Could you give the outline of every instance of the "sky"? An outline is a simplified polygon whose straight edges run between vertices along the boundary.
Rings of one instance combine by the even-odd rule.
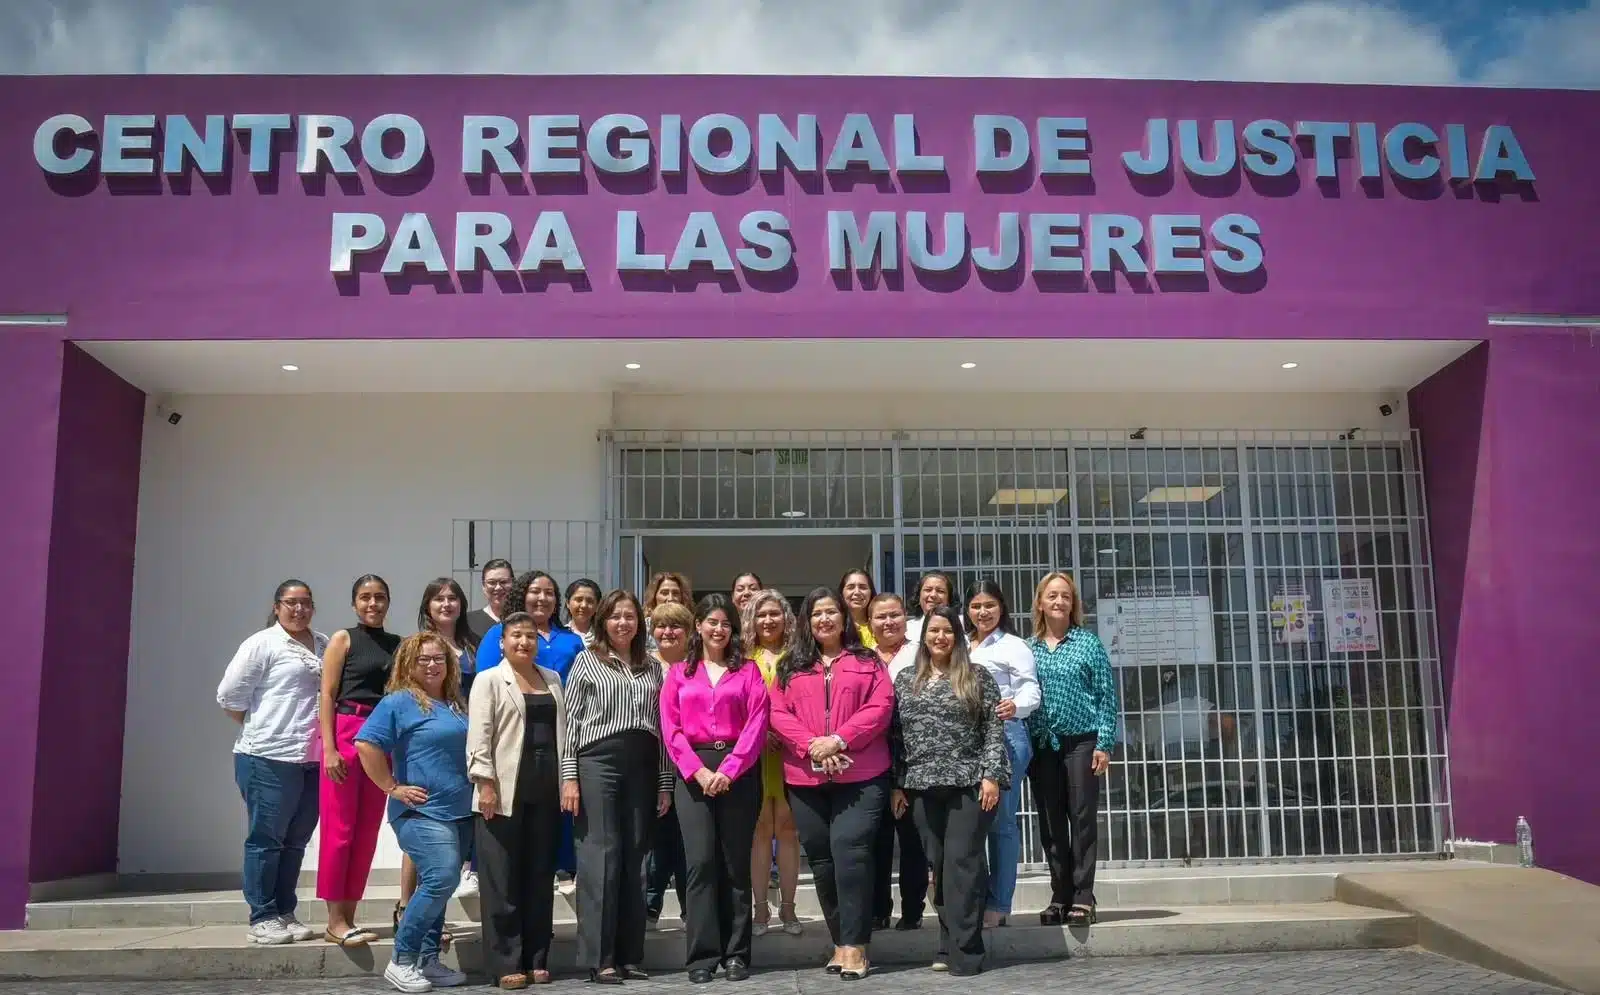
[[[1077,76],[1600,88],[1600,0],[884,0],[204,0],[0,0],[0,73],[712,73]]]

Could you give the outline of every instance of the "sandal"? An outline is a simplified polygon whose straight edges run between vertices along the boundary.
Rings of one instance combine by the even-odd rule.
[[[527,975],[519,973],[515,973],[500,977],[496,986],[502,990],[519,990],[525,987],[528,983],[528,979]]]
[[[325,930],[324,939],[328,942],[346,949],[364,947],[370,944],[375,938],[370,932],[354,927],[352,927],[342,934],[336,934],[329,930]]]
[[[752,919],[752,932],[754,936],[761,936],[769,932],[771,926],[770,919],[770,908],[766,902],[762,902],[755,905],[755,912]]]
[[[779,915],[782,932],[792,936],[798,936],[803,934],[803,927],[796,911],[796,904],[792,902],[780,903],[780,910]]]
[[[529,978],[530,982],[535,985],[551,984],[552,979],[551,973],[545,969],[536,969],[530,973]]]
[[[1088,926],[1093,924],[1097,919],[1095,907],[1091,905],[1081,904],[1074,904],[1067,913],[1066,918],[1067,924],[1073,926]]]
[[[1059,926],[1065,923],[1065,908],[1059,904],[1053,903],[1040,912],[1039,917],[1041,926]]]

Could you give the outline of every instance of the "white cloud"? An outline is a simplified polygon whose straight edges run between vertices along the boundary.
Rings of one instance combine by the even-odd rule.
[[[462,0],[448,4],[419,0],[242,0],[180,3],[157,0],[11,0],[0,14],[0,72],[167,72],[800,73],[1093,76],[1439,84],[1466,82],[1600,86],[1600,0],[1576,11],[1516,16],[1484,25],[1483,37],[1505,36],[1510,47],[1486,66],[1468,68],[1438,27],[1376,0],[815,0],[803,4],[766,0]]]

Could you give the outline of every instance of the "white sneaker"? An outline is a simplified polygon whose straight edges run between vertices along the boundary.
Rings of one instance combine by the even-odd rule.
[[[455,891],[455,897],[471,897],[479,895],[479,887],[478,876],[475,871],[467,870],[462,873],[459,884]]]
[[[281,945],[293,942],[295,937],[280,919],[274,918],[260,921],[251,925],[247,932],[247,940],[251,943],[265,945]]]
[[[402,965],[391,961],[383,973],[384,980],[397,990],[410,995],[417,995],[431,991],[434,985],[416,965]]]
[[[311,940],[318,935],[314,929],[302,923],[293,915],[280,917],[280,923],[290,934],[293,940],[298,942]]]
[[[467,975],[459,970],[455,970],[435,959],[423,963],[420,969],[422,976],[435,987],[455,987],[466,983]]]

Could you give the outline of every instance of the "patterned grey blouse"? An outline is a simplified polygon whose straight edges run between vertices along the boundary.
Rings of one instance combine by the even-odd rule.
[[[896,711],[892,737],[894,786],[910,791],[942,787],[964,788],[977,786],[984,779],[993,780],[1003,790],[1011,785],[1012,773],[1003,733],[1003,722],[995,713],[1000,700],[997,682],[986,669],[975,666],[982,694],[982,714],[976,717],[957,699],[949,682],[936,676],[919,689],[915,688],[915,667],[906,668],[895,678]]]

